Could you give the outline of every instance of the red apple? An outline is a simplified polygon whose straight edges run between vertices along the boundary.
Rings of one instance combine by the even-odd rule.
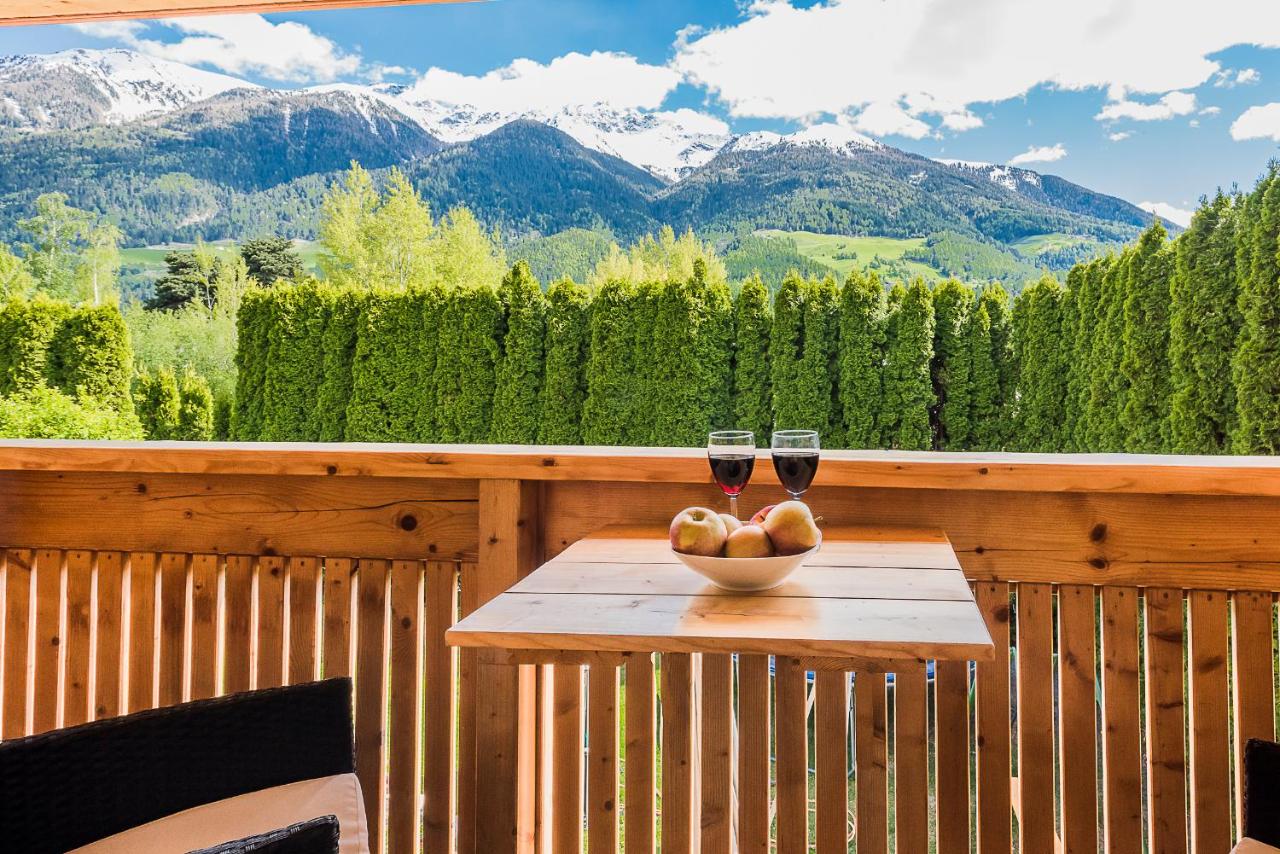
[[[803,502],[793,500],[782,502],[774,507],[762,524],[763,529],[767,532],[779,554],[796,554],[807,551],[818,544],[820,533],[810,510]]]
[[[731,558],[761,558],[774,556],[775,552],[773,544],[764,529],[757,525],[748,524],[743,526],[729,534],[724,547],[724,556]]]
[[[753,524],[760,525],[768,515],[777,505],[770,504],[762,508],[753,515],[749,521],[749,524]]]
[[[670,529],[670,544],[675,551],[688,554],[708,556],[716,556],[720,554],[728,534],[724,521],[713,511],[702,507],[691,507],[682,511],[674,517]]]

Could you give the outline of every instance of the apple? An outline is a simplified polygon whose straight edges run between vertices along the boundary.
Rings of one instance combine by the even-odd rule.
[[[734,531],[743,526],[743,523],[738,519],[732,515],[727,513],[721,513],[717,515],[725,524],[727,532],[731,534]]]
[[[803,502],[793,500],[780,503],[773,508],[762,523],[762,527],[769,536],[780,555],[795,554],[807,551],[818,544],[820,533],[810,509]]]
[[[773,544],[768,534],[759,525],[749,525],[742,526],[728,535],[724,548],[724,556],[730,558],[761,558],[774,556],[775,552]]]
[[[770,504],[762,508],[753,515],[749,521],[749,524],[762,524],[764,520],[768,515],[777,505]]]
[[[728,534],[724,521],[714,511],[701,507],[690,507],[677,514],[672,521],[669,534],[671,547],[678,552],[689,554],[708,556],[716,556],[720,554]]]

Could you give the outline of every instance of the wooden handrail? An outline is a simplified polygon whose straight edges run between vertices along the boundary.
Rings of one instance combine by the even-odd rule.
[[[320,9],[385,6],[417,5],[450,2],[470,2],[474,0],[11,0],[0,9],[0,26],[87,22],[117,19],[158,18],[193,15],[295,12]]]
[[[115,442],[64,440],[6,440],[0,443],[0,471],[15,471],[273,475],[671,483],[703,484],[711,482],[702,448],[394,444]],[[883,488],[1132,494],[1161,494],[1280,497],[1280,458],[1158,455],[973,453],[826,450],[814,485]],[[759,451],[760,462],[768,466],[768,451]]]

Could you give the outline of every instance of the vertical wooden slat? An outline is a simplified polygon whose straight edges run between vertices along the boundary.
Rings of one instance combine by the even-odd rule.
[[[318,561],[313,557],[292,557],[288,565],[288,617],[289,627],[288,650],[288,683],[295,684],[315,680],[317,655],[316,644],[317,579]]]
[[[387,561],[362,559],[359,563],[358,577],[356,691],[356,740],[357,772],[365,801],[371,851],[375,854],[383,850],[383,809],[386,799],[386,782],[383,766],[382,726],[386,708],[385,611],[386,603]]]
[[[1186,851],[1187,827],[1184,732],[1183,599],[1182,590],[1149,588],[1144,593],[1145,661],[1147,771],[1148,781],[1148,823],[1150,844],[1153,850],[1175,854]]]
[[[61,614],[63,555],[60,550],[43,549],[36,551],[35,580],[35,636],[31,702],[32,714],[32,732],[39,733],[56,728],[58,724],[59,691],[62,635]]]
[[[124,681],[122,650],[122,618],[123,610],[122,595],[124,568],[123,555],[118,552],[98,552],[96,559],[94,658],[95,675],[92,705],[95,720],[116,716],[122,712],[122,688]]]
[[[4,561],[4,591],[3,704],[0,712],[3,716],[0,737],[6,739],[20,737],[27,733],[28,707],[28,693],[29,633],[31,608],[32,564],[33,555],[30,550],[9,549],[1,555]]]
[[[1020,796],[1019,835],[1024,851],[1052,851],[1055,843],[1054,788],[1053,595],[1050,584],[1018,584],[1017,597],[1018,616],[1017,623],[1019,780]]]
[[[1275,716],[1276,706],[1272,665],[1272,642],[1276,635],[1272,618],[1272,594],[1264,592],[1238,591],[1233,594],[1233,670],[1237,829],[1242,825],[1243,760],[1244,748],[1249,739],[1256,738],[1271,741],[1275,739]]]
[[[201,699],[215,696],[218,690],[217,653],[218,646],[217,631],[217,590],[219,559],[215,554],[199,554],[192,557],[191,566],[191,611],[189,695],[191,699]]]
[[[619,669],[606,663],[595,663],[588,670],[588,723],[587,822],[589,854],[613,854],[617,851],[618,835],[618,778],[617,755]]]
[[[885,677],[882,673],[863,673],[855,674],[855,733],[856,803],[856,844],[859,854],[885,854],[888,848],[887,728]]]
[[[808,846],[807,734],[807,721],[805,672],[797,659],[778,657],[775,661],[775,729],[777,818],[776,835],[778,854],[803,854]]]
[[[930,848],[929,829],[927,712],[926,673],[921,670],[896,674],[894,682],[895,716],[895,809],[897,850],[927,852]]]
[[[977,838],[979,854],[1007,854],[1012,848],[1010,781],[1011,767],[1009,657],[1010,614],[1008,584],[1001,582],[981,582],[974,585],[975,598],[985,619],[994,644],[994,659],[978,663],[976,676],[977,732]]]
[[[156,561],[154,553],[134,553],[129,554],[127,576],[129,581],[128,608],[128,699],[128,712],[152,708],[155,703],[155,647],[156,625],[155,616],[156,590]]]
[[[223,583],[222,632],[224,692],[235,693],[249,690],[252,684],[252,647],[253,599],[252,594],[254,561],[250,556],[227,556]]]
[[[739,661],[738,717],[739,722],[738,819],[739,848],[742,854],[769,854],[770,778],[770,714],[769,657],[762,655],[741,655]]]
[[[390,701],[387,734],[387,752],[389,759],[389,795],[387,837],[387,850],[399,854],[413,854],[420,850],[419,791],[418,769],[421,755],[419,706],[422,693],[419,676],[422,671],[421,621],[423,568],[421,562],[399,560],[392,563],[390,585],[389,657]],[[314,565],[311,573],[302,572],[302,590],[314,592]],[[314,614],[314,597],[309,606]]]
[[[1130,587],[1103,587],[1102,593],[1103,715],[1104,829],[1107,854],[1137,854],[1142,850],[1141,765],[1139,723],[1138,590]]]
[[[1190,728],[1191,738],[1191,830],[1192,850],[1198,854],[1230,850],[1232,846],[1229,797],[1230,785],[1228,723],[1227,647],[1228,615],[1227,593],[1220,591],[1191,591],[1189,595]]]
[[[321,671],[324,677],[347,676],[351,674],[350,656],[351,636],[351,582],[353,575],[353,560],[346,558],[327,558],[324,563],[323,622],[323,655]]]
[[[583,726],[581,705],[583,670],[579,665],[556,665],[553,670],[552,683],[553,701],[551,777],[552,781],[551,826],[552,851],[573,854],[581,850],[583,820]]]
[[[275,687],[283,684],[284,662],[284,559],[278,556],[265,556],[258,558],[255,570],[255,623],[253,631],[255,688]]]
[[[692,668],[689,654],[663,654],[661,662],[662,740],[662,854],[687,854],[693,850],[693,757]]]
[[[476,850],[475,834],[476,830],[476,672],[477,650],[465,648],[458,652],[458,701],[459,705],[458,724],[457,849],[462,854]],[[460,563],[459,615],[463,619],[479,606],[477,577],[479,569],[475,562]]]
[[[1059,648],[1060,758],[1062,801],[1063,853],[1068,854],[1097,854],[1099,841],[1097,817],[1096,685],[1095,668],[1096,595],[1093,586],[1071,585],[1059,587]]]
[[[60,694],[62,703],[60,726],[71,726],[83,723],[89,719],[90,711],[89,707],[91,624],[90,615],[92,594],[94,554],[80,549],[67,552],[65,585],[66,599],[64,656]]]
[[[703,654],[701,665],[701,679],[700,816],[700,851],[710,854],[729,854],[732,835],[732,660],[728,654]]]
[[[628,854],[653,854],[655,839],[655,708],[653,658],[648,654],[636,654],[628,659],[625,670],[626,684],[626,721],[625,777],[626,797],[624,805],[625,830],[624,849]],[[553,799],[559,796],[559,790],[552,790]]]
[[[848,675],[841,671],[821,671],[816,674],[815,721],[816,802],[815,827],[818,854],[847,854],[848,842],[847,736],[848,704]]]
[[[183,702],[185,641],[186,636],[188,567],[189,561],[188,555],[176,553],[166,553],[161,556],[159,612],[157,616],[160,627],[159,638],[158,702],[161,707]]]
[[[968,661],[941,661],[936,663],[935,692],[937,854],[968,854],[970,842],[969,717],[968,694]]]
[[[445,631],[453,624],[456,611],[456,565],[445,562],[427,562],[425,578],[424,648],[423,677],[425,681],[423,748],[425,775],[424,837],[423,850],[429,854],[452,851],[452,804],[454,744],[455,694],[453,653],[444,640]],[[334,588],[330,586],[327,591],[332,594]]]

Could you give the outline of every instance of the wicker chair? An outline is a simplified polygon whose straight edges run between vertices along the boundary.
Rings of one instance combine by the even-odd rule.
[[[351,683],[347,678],[256,691],[146,711],[0,743],[0,849],[28,854],[59,854],[181,811],[260,790],[354,771]]]
[[[1243,839],[1234,851],[1244,854],[1280,850],[1280,744],[1251,738],[1246,745],[1244,756],[1243,811]]]

